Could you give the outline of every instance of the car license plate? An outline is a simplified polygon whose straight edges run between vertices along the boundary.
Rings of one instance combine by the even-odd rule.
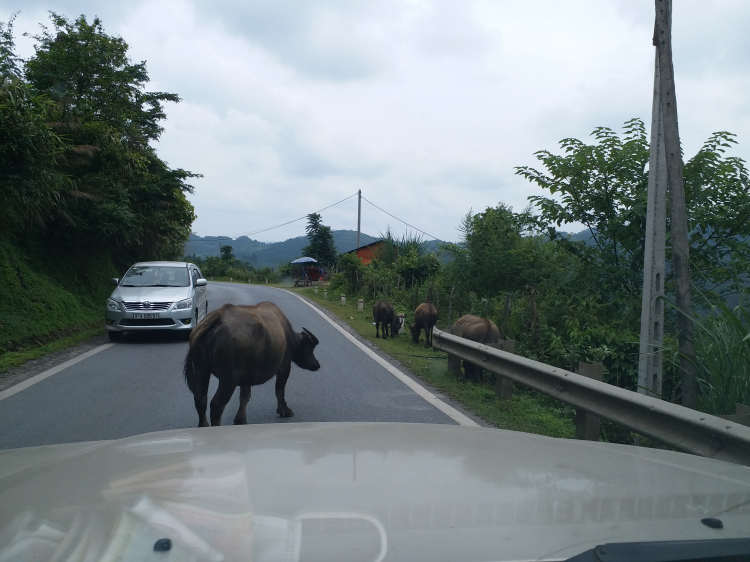
[[[159,318],[159,314],[157,313],[134,313],[133,318],[136,319],[157,319]]]

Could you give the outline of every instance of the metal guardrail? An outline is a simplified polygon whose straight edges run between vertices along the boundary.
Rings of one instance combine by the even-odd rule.
[[[619,424],[641,435],[646,436],[681,451],[715,459],[750,466],[750,428],[736,423],[614,386],[453,335],[435,328],[433,332],[433,348],[444,351],[476,364],[489,371],[552,397],[581,410]]]

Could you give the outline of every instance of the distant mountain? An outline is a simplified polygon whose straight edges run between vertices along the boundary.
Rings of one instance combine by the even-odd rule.
[[[568,234],[571,240],[578,241],[582,241],[588,245],[595,245],[594,237],[589,229],[585,229],[577,233]]]
[[[281,242],[272,243],[256,241],[244,236],[234,239],[227,239],[221,236],[210,236],[202,237],[192,234],[184,248],[184,255],[195,255],[202,258],[219,255],[219,244],[232,246],[235,257],[256,267],[273,267],[281,263],[286,263],[302,255],[302,249],[310,243],[306,236],[295,237]],[[350,251],[356,247],[357,235],[356,231],[350,230],[336,230],[331,232],[338,252]],[[360,239],[360,245],[365,245],[380,239],[361,232]]]
[[[194,255],[201,258],[219,255],[219,244],[232,246],[234,255],[238,259],[249,263],[257,268],[264,267],[274,267],[281,263],[287,263],[298,257],[302,257],[302,249],[310,243],[306,236],[295,237],[281,242],[270,243],[253,240],[245,236],[234,239],[228,239],[222,236],[209,236],[203,237],[192,234],[184,247],[184,255]],[[337,250],[341,253],[350,251],[357,247],[357,232],[352,230],[336,230],[332,233]],[[381,239],[361,232],[360,239],[360,245],[365,245]],[[440,241],[432,240],[424,243],[428,252],[438,252]]]

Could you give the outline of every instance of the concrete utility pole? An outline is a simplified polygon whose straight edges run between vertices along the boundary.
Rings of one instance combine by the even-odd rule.
[[[665,249],[666,227],[667,174],[662,113],[662,99],[660,87],[659,59],[657,53],[655,59],[654,88],[652,113],[647,208],[644,261],[644,271],[640,337],[640,348],[638,370],[638,392],[656,397],[661,397],[662,389],[662,362],[664,311]]]
[[[362,189],[358,190],[358,215],[357,238],[357,246],[355,247],[359,248],[360,246],[361,219],[361,190]]]
[[[694,346],[689,259],[689,245],[683,175],[683,165],[679,137],[671,40],[672,5],[671,0],[655,0],[656,14],[655,37],[659,74],[666,168],[669,192],[670,220],[675,288],[675,298],[678,311],[677,320],[678,342],[680,354],[682,405],[694,409],[697,405],[697,389]]]

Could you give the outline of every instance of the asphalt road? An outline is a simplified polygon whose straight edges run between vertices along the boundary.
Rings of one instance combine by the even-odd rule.
[[[0,401],[0,449],[107,439],[115,439],[159,430],[195,427],[198,420],[191,395],[184,382],[182,367],[188,344],[176,333],[151,333],[126,334],[124,340]],[[294,366],[286,388],[286,399],[295,414],[293,418],[277,417],[273,379],[264,385],[254,387],[247,411],[248,424],[337,421],[408,422],[454,424],[453,420],[429,404],[351,342],[324,318],[294,295],[272,288],[224,283],[209,283],[209,311],[226,303],[251,304],[267,300],[275,303],[285,312],[296,332],[304,326],[313,332],[321,342],[315,351],[322,368],[315,373]],[[225,409],[221,424],[231,425],[238,406],[238,389]],[[209,400],[217,386],[217,380],[212,377]]]

